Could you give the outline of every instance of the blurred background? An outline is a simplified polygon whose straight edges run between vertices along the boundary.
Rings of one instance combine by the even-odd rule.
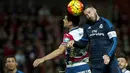
[[[13,55],[16,57],[18,64],[18,69],[22,70],[25,73],[58,73],[59,71],[63,71],[65,70],[64,57],[60,56],[52,60],[48,61],[36,68],[33,68],[32,64],[35,59],[46,55],[54,50],[58,48],[58,47],[62,41],[63,33],[64,35],[65,30],[63,27],[63,18],[66,11],[66,6],[70,0],[0,0],[0,73],[4,73],[4,62],[3,58],[7,56]],[[130,5],[130,1],[128,0],[81,0],[84,4],[89,3],[93,4],[97,9],[100,15],[105,17],[109,19],[114,25],[116,29],[118,36],[118,46],[116,51],[116,55],[125,54],[129,59],[129,64],[130,62],[130,20],[129,22],[130,16],[130,8],[129,10]],[[86,20],[84,16],[82,14],[80,24],[84,24]],[[130,70],[130,67],[127,68]]]

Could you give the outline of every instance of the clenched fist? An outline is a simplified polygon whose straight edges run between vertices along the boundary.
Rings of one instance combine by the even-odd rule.
[[[107,64],[105,65],[109,64],[110,60],[110,57],[108,55],[104,55],[103,58],[104,60],[104,64]]]

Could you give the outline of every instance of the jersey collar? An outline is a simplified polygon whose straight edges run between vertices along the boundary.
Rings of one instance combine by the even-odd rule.
[[[70,29],[69,32],[75,30],[79,28],[80,27],[74,27]]]

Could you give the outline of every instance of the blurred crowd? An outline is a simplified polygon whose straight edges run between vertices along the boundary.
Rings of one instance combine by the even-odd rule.
[[[10,9],[6,8],[2,11],[0,13],[0,58],[1,60],[0,65],[3,65],[0,69],[7,70],[5,69],[4,69],[4,62],[3,58],[7,56],[13,55],[15,56],[18,63],[18,68],[26,73],[58,73],[58,71],[64,71],[65,69],[64,61],[63,56],[61,56],[57,58],[46,62],[37,68],[33,68],[32,64],[35,59],[41,57],[42,57],[53,51],[53,50],[58,48],[59,44],[62,42],[62,38],[65,31],[64,32],[63,24],[62,20],[64,16],[64,11],[59,7],[54,7],[50,8],[45,5],[44,5],[40,7],[21,9],[23,8],[14,8]],[[129,64],[130,62],[130,22],[129,22],[127,14],[123,13],[121,13],[117,10],[115,10],[119,8],[115,6],[115,8],[113,11],[113,15],[111,19],[111,20],[116,28],[117,33],[118,37],[118,45],[116,53],[117,56],[121,54],[126,54],[129,59]],[[84,16],[81,16],[81,20],[82,19],[80,23],[81,24],[85,22]]]
[[[35,59],[39,57],[43,57],[45,55],[49,53],[58,47],[61,41],[62,36],[61,35],[63,34],[62,23],[62,15],[59,11],[53,11],[56,10],[58,9],[52,8],[52,13],[46,6],[42,6],[40,9],[35,12],[31,11],[31,10],[27,12],[22,11],[20,12],[16,11],[8,12],[1,12],[0,31],[0,41],[1,49],[4,49],[4,57],[12,55],[15,55],[17,61],[19,66],[18,67],[26,73],[31,73],[35,72],[33,68],[32,64]],[[58,67],[61,66],[63,65],[60,60],[56,60],[52,61],[48,61],[47,64],[44,64],[46,68],[44,68],[44,66],[39,67],[43,69],[40,69],[44,71],[46,70],[47,73],[52,73],[56,70],[62,67]],[[57,67],[55,67],[56,65]],[[59,65],[60,64],[62,65]]]

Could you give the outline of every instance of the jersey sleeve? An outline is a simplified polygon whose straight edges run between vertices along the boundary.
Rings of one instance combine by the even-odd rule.
[[[111,58],[112,54],[113,56],[115,51],[116,50],[117,44],[117,35],[115,30],[114,27],[110,21],[104,18],[104,19],[106,22],[106,32],[108,36],[111,43],[109,47],[109,49],[107,53]]]
[[[71,34],[65,33],[63,39],[62,43],[60,44],[64,45],[68,44],[66,43],[69,42],[70,40],[74,40],[73,36]]]

